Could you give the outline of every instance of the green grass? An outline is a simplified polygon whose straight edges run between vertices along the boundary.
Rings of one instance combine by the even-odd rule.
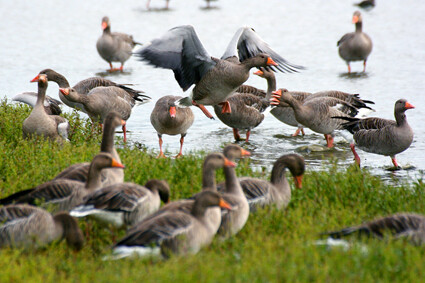
[[[407,241],[384,241],[363,239],[360,243],[369,249],[366,254],[357,246],[346,251],[340,248],[329,249],[312,244],[321,232],[359,223],[378,216],[404,211],[416,212],[425,214],[425,187],[422,180],[401,184],[396,187],[386,184],[368,172],[354,167],[339,170],[335,164],[322,172],[306,172],[303,189],[293,189],[293,197],[287,210],[279,211],[272,207],[262,209],[251,215],[244,229],[236,236],[225,242],[215,241],[197,254],[184,257],[172,257],[168,260],[152,259],[134,259],[106,262],[100,259],[109,253],[112,242],[112,236],[110,231],[95,224],[90,227],[86,245],[80,253],[73,253],[63,241],[39,250],[20,250],[6,249],[0,250],[0,282],[50,282],[54,281],[67,282],[120,282],[129,280],[142,282],[189,282],[193,281],[212,282],[254,282],[281,281],[296,282],[315,281],[322,282],[361,281],[386,282],[403,281],[408,282],[423,281],[425,270],[423,266],[425,248],[413,246]],[[52,178],[60,171],[73,163],[88,161],[99,151],[101,132],[91,133],[91,122],[79,118],[76,113],[66,114],[73,128],[70,142],[61,146],[40,140],[23,140],[21,125],[30,110],[27,106],[9,105],[4,99],[0,105],[0,197],[37,185]],[[171,185],[172,199],[186,197],[199,190],[201,182],[201,165],[205,152],[193,153],[180,159],[156,159],[156,152],[124,145],[120,139],[117,144],[122,161],[126,166],[124,179],[141,184],[152,178],[166,179]],[[269,172],[265,174],[251,171],[249,159],[238,162],[237,175],[268,178]],[[80,219],[81,228],[85,229],[87,222]],[[223,175],[220,171],[216,177],[223,181]],[[118,238],[125,233],[120,232]]]

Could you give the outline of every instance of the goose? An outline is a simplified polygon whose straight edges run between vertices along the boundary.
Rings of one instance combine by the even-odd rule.
[[[128,99],[127,92],[119,87],[113,86],[108,87],[97,87],[93,89],[86,95],[78,93],[74,88],[60,88],[60,90],[69,100],[83,104],[87,113],[93,122],[99,122],[103,124],[106,117],[112,110],[118,113],[122,119],[126,121],[130,117],[133,105]],[[122,127],[124,138],[124,142],[126,142],[126,126],[124,123]]]
[[[363,61],[364,68],[363,71],[364,73],[366,69],[366,62],[372,50],[373,45],[370,37],[366,33],[362,32],[362,17],[360,11],[354,11],[352,22],[355,24],[355,32],[345,34],[337,43],[339,54],[342,59],[347,62],[348,69],[348,73],[351,73],[350,61]]]
[[[109,63],[110,67],[109,72],[119,71],[123,72],[123,66],[125,62],[129,59],[132,54],[132,51],[135,45],[143,45],[140,43],[134,41],[132,36],[124,33],[111,32],[111,24],[109,18],[105,16],[102,18],[102,22],[101,24],[103,32],[101,37],[97,40],[96,47],[99,54],[105,61]],[[112,62],[120,62],[121,64],[120,68],[113,68]]]
[[[210,244],[217,230],[211,229],[210,220],[207,214],[208,208],[218,207],[231,210],[231,206],[221,198],[217,192],[206,190],[197,195],[193,205],[189,213],[178,211],[170,211],[157,215],[157,216],[141,222],[128,231],[125,237],[116,243],[113,248],[114,259],[130,256],[135,253],[142,255],[150,254],[160,249],[161,253],[165,258],[173,254],[182,255],[190,253],[194,254],[198,252],[201,248]]]
[[[212,191],[216,191],[216,175],[215,171],[220,168],[233,167],[237,165],[225,157],[222,153],[215,152],[207,155],[204,160],[202,168],[202,191],[210,190]],[[195,194],[193,198],[174,201],[169,203],[163,206],[155,213],[145,219],[156,217],[157,215],[165,213],[171,211],[179,211],[187,213],[190,213],[194,203],[194,199],[197,194]],[[210,229],[216,231],[219,229],[221,222],[221,213],[219,208],[209,208],[207,214],[210,221]]]
[[[111,154],[114,159],[119,163],[121,163],[120,157],[115,148],[114,144],[115,128],[121,125],[125,125],[125,121],[121,119],[119,114],[115,112],[110,112],[105,119],[103,130],[103,133],[100,150],[101,152],[105,152]],[[67,179],[79,181],[85,183],[87,179],[89,171],[90,166],[90,162],[84,162],[71,165],[59,173],[53,180],[62,179]],[[102,187],[124,182],[124,173],[122,169],[118,168],[105,168],[101,172]]]
[[[38,84],[38,90],[37,99],[36,103],[29,116],[24,120],[22,128],[23,132],[23,137],[28,138],[32,136],[42,136],[50,139],[51,140],[67,140],[68,137],[69,125],[68,121],[64,118],[60,116],[56,115],[49,115],[47,114],[43,104],[45,100],[46,90],[48,85],[47,76],[43,75],[39,77]]]
[[[341,125],[344,120],[332,118],[336,116],[341,117],[352,117],[358,114],[358,109],[354,106],[342,100],[332,97],[320,97],[307,100],[303,103],[292,97],[289,93],[280,89],[277,91],[273,92],[274,95],[271,100],[271,105],[278,105],[282,102],[289,105],[294,111],[295,117],[298,122],[304,126],[309,128],[315,132],[324,134],[327,143],[327,147],[329,148],[333,147],[333,138],[336,130],[341,129]]]
[[[151,99],[148,95],[142,95],[143,91],[130,88],[128,85],[118,84],[110,80],[99,77],[90,77],[79,82],[72,87],[80,94],[87,94],[94,88],[101,86],[115,86],[120,88],[126,91],[127,95],[126,99],[132,104],[139,105],[150,101]],[[39,75],[43,74],[47,75],[48,80],[51,81],[56,82],[60,88],[69,88],[70,85],[67,79],[61,74],[51,69],[44,69],[37,74],[31,81],[32,82],[38,81]],[[59,90],[59,97],[62,102],[69,107],[77,109],[87,113],[85,109],[83,104],[71,101],[64,95]]]
[[[338,119],[346,120],[347,122],[342,124],[342,127],[347,130],[353,135],[350,141],[350,147],[355,158],[356,163],[360,166],[360,158],[355,150],[355,146],[367,152],[383,155],[391,157],[392,162],[396,169],[400,169],[395,156],[409,148],[413,141],[414,133],[407,121],[405,113],[406,110],[416,108],[404,99],[400,99],[395,102],[394,112],[395,120],[396,121],[373,117],[362,119],[347,117],[335,117]]]
[[[185,106],[195,105],[199,107],[207,117],[214,118],[203,105],[222,105],[222,113],[230,113],[231,109],[226,99],[241,85],[248,79],[250,68],[257,67],[274,66],[278,70],[284,72],[295,72],[303,67],[292,65],[274,51],[249,27],[243,27],[238,30],[229,44],[221,59],[211,57],[203,47],[193,27],[187,25],[173,28],[164,34],[161,38],[153,40],[153,42],[135,53],[141,61],[145,61],[152,65],[173,70],[176,79],[183,91],[187,90],[191,85],[196,84],[190,95],[177,101],[176,105]]]
[[[57,240],[66,239],[67,244],[76,251],[81,250],[84,244],[84,238],[82,232],[79,227],[77,221],[66,212],[62,212],[52,215],[43,209],[32,206],[21,204],[16,205],[8,205],[0,208],[0,248],[8,247],[25,248],[43,246]]]
[[[122,164],[118,162],[108,153],[100,153],[93,158],[90,166],[88,178],[85,184],[78,181],[62,179],[54,180],[44,183],[34,188],[20,192],[18,192],[0,200],[0,204],[21,203],[26,203],[35,205],[41,202],[46,206],[53,205],[53,211],[68,211],[81,204],[86,196],[100,188],[101,184],[101,178],[100,171],[105,168],[117,167],[118,168],[125,168]]]
[[[190,108],[186,108],[176,107],[175,102],[183,97],[179,96],[173,96],[169,95],[161,98],[157,101],[153,110],[151,113],[150,119],[151,123],[157,132],[159,140],[160,153],[159,153],[158,157],[165,157],[162,148],[163,141],[162,140],[162,134],[174,135],[181,134],[180,143],[180,150],[176,158],[182,156],[182,151],[184,139],[187,133],[187,131],[192,125],[194,121],[194,114]]]
[[[219,230],[217,232],[221,239],[225,239],[236,234],[244,227],[249,215],[249,207],[248,202],[236,174],[234,167],[224,167],[225,182],[220,191],[220,194],[223,199],[232,206],[232,211],[222,210],[222,218]],[[226,146],[223,151],[224,156],[230,161],[234,162],[236,158],[241,158],[245,156],[249,156],[251,152],[244,150],[241,146],[231,144]]]
[[[48,115],[60,115],[62,112],[60,106],[63,103],[51,97],[47,95],[46,94],[43,104],[45,111]],[[32,107],[34,107],[36,104],[38,93],[34,92],[24,92],[13,96],[12,101],[22,102]]]
[[[152,179],[146,182],[145,187],[134,183],[126,183],[116,184],[99,189],[87,197],[84,203],[77,207],[71,210],[70,215],[77,217],[83,217],[91,215],[96,219],[106,223],[109,223],[118,228],[125,227],[131,227],[159,209],[161,200],[166,204],[169,200],[169,195],[170,191],[168,183],[163,180]]]
[[[357,226],[349,227],[336,231],[322,233],[322,235],[327,235],[334,239],[356,234],[360,236],[373,237],[383,240],[385,235],[391,235],[395,238],[409,238],[413,244],[420,245],[425,244],[425,217],[422,215],[411,213],[398,213],[396,214],[390,215],[376,219]]]
[[[249,204],[250,211],[255,211],[258,207],[262,207],[274,204],[279,209],[285,208],[288,204],[291,198],[291,190],[287,179],[285,173],[288,168],[294,178],[294,181],[296,188],[301,188],[303,176],[305,169],[305,163],[303,157],[297,154],[285,154],[278,158],[275,162],[271,173],[270,182],[265,180],[255,178],[245,177],[239,178],[240,186],[241,186]],[[217,187],[218,191],[223,191],[224,187],[224,183],[220,183]]]

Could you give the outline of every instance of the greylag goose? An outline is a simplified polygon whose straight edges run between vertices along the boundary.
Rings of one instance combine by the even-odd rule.
[[[234,167],[224,167],[225,183],[220,193],[223,199],[233,207],[231,211],[222,211],[222,219],[220,227],[217,233],[224,239],[234,235],[240,231],[244,227],[249,215],[249,205],[235,172]],[[237,145],[229,145],[224,148],[223,153],[225,157],[234,162],[236,158],[240,158],[251,155],[250,153]]]
[[[101,86],[107,87],[110,86],[115,86],[121,88],[126,91],[128,95],[126,99],[130,101],[131,104],[142,104],[147,102],[151,100],[150,96],[142,95],[143,91],[135,90],[131,88],[126,85],[118,84],[112,81],[99,77],[90,77],[79,82],[72,87],[80,94],[87,94],[94,88]],[[70,87],[68,80],[61,74],[51,69],[43,69],[33,80],[32,78],[31,82],[37,82],[40,74],[46,74],[49,82],[50,81],[56,82],[60,88],[66,88]],[[86,113],[87,113],[85,109],[83,104],[78,103],[68,100],[68,98],[59,91],[59,97],[62,102],[68,106],[72,108],[78,109]]]
[[[393,164],[396,168],[400,168],[397,163],[395,155],[404,151],[409,148],[413,140],[414,135],[413,131],[407,121],[405,113],[406,110],[416,108],[404,99],[400,99],[395,102],[394,115],[396,121],[373,117],[362,119],[347,117],[336,117],[336,118],[349,121],[341,125],[344,128],[353,134],[353,140],[350,141],[350,146],[355,158],[356,163],[360,166],[360,158],[355,150],[355,145],[356,146],[365,151],[386,156],[390,156]]]
[[[83,235],[78,225],[77,221],[66,212],[62,212],[52,215],[43,209],[27,205],[9,205],[0,208],[0,248],[7,247],[13,247],[24,248],[36,246],[43,246],[57,240],[66,239],[67,244],[74,250],[81,250],[84,244],[84,240]]]
[[[48,138],[52,140],[60,140],[62,139],[67,140],[68,137],[69,125],[68,121],[64,118],[60,116],[56,115],[48,115],[45,110],[44,105],[46,90],[48,85],[47,76],[45,75],[40,75],[38,82],[38,89],[37,100],[35,105],[32,111],[28,117],[24,120],[22,128],[23,132],[23,137],[26,138],[33,136],[42,136]]]
[[[163,180],[151,179],[143,186],[133,183],[125,183],[117,184],[101,188],[88,196],[83,204],[71,210],[70,215],[77,217],[93,216],[94,218],[119,228],[127,226],[132,226],[141,221],[159,209],[161,200],[166,204],[169,200],[169,186],[167,182]]]
[[[107,116],[104,123],[102,140],[100,150],[101,152],[105,152],[111,154],[114,159],[119,163],[121,163],[121,160],[115,148],[114,144],[115,128],[121,125],[125,125],[125,121],[121,119],[118,113],[114,112],[110,112]],[[74,164],[68,167],[59,173],[54,179],[67,179],[79,181],[85,183],[87,179],[89,171],[90,165],[89,161],[84,163],[80,163]],[[122,169],[118,168],[109,168],[101,170],[102,187],[124,182],[124,173]]]
[[[305,169],[305,165],[303,157],[297,154],[285,154],[275,161],[271,174],[270,182],[265,180],[247,177],[239,178],[240,185],[248,201],[251,212],[254,211],[257,207],[261,207],[273,204],[279,209],[285,208],[288,204],[291,198],[291,189],[285,174],[287,168],[289,170],[294,178],[295,187],[302,188],[302,180]],[[223,189],[223,182],[216,187],[221,192]]]
[[[171,254],[176,254],[181,255],[190,253],[195,254],[203,247],[210,244],[217,230],[211,229],[211,220],[208,216],[207,209],[213,207],[219,207],[230,210],[231,206],[221,198],[217,192],[207,190],[198,194],[189,213],[178,211],[169,211],[158,215],[154,217],[141,222],[128,231],[127,235],[114,246],[113,251],[115,258],[121,258],[129,256],[135,253],[142,255],[151,254],[154,248],[160,249],[162,255],[167,257]]]
[[[158,157],[165,157],[162,148],[163,141],[162,140],[162,134],[175,135],[181,134],[180,143],[180,149],[179,153],[176,158],[180,157],[182,154],[183,143],[188,129],[190,128],[194,121],[194,114],[190,108],[186,108],[176,107],[175,102],[183,97],[179,96],[173,96],[169,95],[161,98],[157,101],[153,110],[151,114],[150,119],[151,123],[157,132],[159,140],[160,152]]]
[[[293,108],[296,120],[304,126],[309,128],[313,131],[324,134],[327,144],[329,148],[333,147],[333,137],[335,134],[335,130],[342,129],[341,125],[345,120],[332,118],[333,117],[355,117],[358,113],[358,109],[354,106],[340,99],[332,97],[320,97],[313,99],[308,99],[303,103],[296,99],[287,92],[280,89],[277,91],[273,92],[274,95],[271,100],[271,105],[278,105],[283,102]]]
[[[127,92],[119,87],[110,86],[108,87],[97,87],[93,89],[86,95],[78,93],[74,88],[59,88],[63,95],[67,96],[69,100],[83,104],[87,113],[93,122],[99,122],[103,124],[106,117],[112,110],[118,113],[122,119],[126,121],[131,116],[132,107],[134,106],[128,98]],[[122,127],[124,138],[124,142],[126,142],[126,126],[124,123]]]
[[[333,238],[341,238],[353,234],[357,234],[358,236],[375,237],[379,239],[383,239],[385,235],[389,234],[396,238],[409,238],[413,244],[420,245],[425,244],[425,217],[419,214],[407,213],[399,213],[397,214],[391,215],[379,218],[373,220],[357,226],[348,227],[341,230],[323,233],[323,235],[328,235]]]
[[[13,194],[10,196],[0,200],[0,204],[20,203],[37,204],[41,202],[46,205],[54,205],[54,211],[67,211],[81,204],[86,196],[91,193],[100,188],[101,184],[101,176],[100,171],[105,168],[115,167],[124,168],[122,164],[117,162],[109,153],[100,153],[93,158],[90,166],[88,178],[85,184],[78,181],[64,179],[60,179],[49,181],[34,188]]]
[[[345,34],[337,43],[339,54],[342,59],[347,62],[348,69],[348,73],[351,73],[350,61],[363,61],[364,68],[362,72],[365,72],[366,66],[366,62],[372,50],[373,43],[371,39],[366,33],[362,32],[362,17],[360,11],[354,11],[352,22],[355,24],[355,32]]]
[[[234,91],[248,79],[250,69],[254,67],[271,66],[283,72],[294,72],[303,67],[292,65],[274,51],[249,27],[240,28],[233,37],[221,59],[211,57],[203,47],[192,26],[187,25],[176,27],[168,31],[161,38],[153,40],[151,44],[145,47],[136,53],[141,59],[152,65],[173,70],[176,79],[183,91],[187,90],[191,85],[195,84],[190,96],[180,99],[177,104],[184,106],[199,106],[207,117],[213,118],[203,105],[222,105],[222,113],[230,113],[231,109],[226,100]]]
[[[215,171],[220,168],[235,167],[236,165],[235,163],[227,159],[223,154],[219,153],[209,153],[205,158],[203,163],[202,174],[202,191],[209,190],[216,191],[216,175]],[[171,211],[179,211],[187,213],[190,213],[194,203],[193,197],[192,199],[185,199],[172,202],[169,203],[160,208],[158,211],[146,219],[158,216],[157,215]],[[210,219],[211,230],[218,231],[221,221],[221,213],[219,208],[209,208],[207,214]]]
[[[294,112],[292,108],[288,105],[284,106],[272,108],[270,112],[275,118],[284,123],[291,126],[298,127],[296,131],[292,136],[297,136],[301,132],[303,136],[305,134],[302,125],[296,121]],[[254,74],[266,79],[268,87],[267,89],[266,98],[270,100],[272,92],[276,90],[276,81],[275,76],[273,72],[267,68],[259,68]],[[296,99],[302,102],[311,93],[303,92],[290,92],[291,95]],[[287,91],[286,89],[282,89],[282,91]]]
[[[63,103],[51,97],[47,95],[46,94],[43,104],[45,111],[48,115],[60,115],[62,112],[60,106]],[[33,107],[36,105],[37,97],[38,97],[38,93],[34,92],[24,92],[13,96],[12,101],[22,102]]]
[[[101,37],[97,40],[96,47],[99,54],[105,61],[109,63],[110,67],[109,72],[120,71],[122,72],[124,63],[129,59],[132,54],[132,50],[137,44],[141,45],[141,43],[135,42],[132,36],[124,33],[111,32],[111,26],[109,18],[105,16],[102,18],[102,22],[101,24],[103,32]],[[121,64],[120,68],[113,68],[112,62],[120,62]]]

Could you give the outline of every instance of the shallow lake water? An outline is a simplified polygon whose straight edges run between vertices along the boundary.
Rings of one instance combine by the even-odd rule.
[[[306,70],[293,74],[277,73],[277,85],[292,90],[315,92],[325,90],[338,90],[353,93],[359,93],[362,98],[375,101],[373,116],[394,119],[394,102],[400,98],[405,98],[417,108],[406,112],[409,122],[415,133],[414,141],[410,148],[397,156],[400,164],[411,169],[392,172],[386,170],[392,166],[390,158],[359,151],[363,166],[390,182],[418,179],[425,168],[425,122],[424,118],[425,62],[425,3],[416,0],[398,1],[393,0],[379,1],[374,9],[368,11],[362,10],[364,31],[372,38],[374,46],[368,61],[366,73],[361,73],[363,66],[361,62],[352,63],[353,74],[348,75],[345,63],[338,55],[336,43],[343,34],[355,30],[350,18],[357,7],[352,5],[357,1],[283,0],[255,1],[249,0],[215,1],[212,9],[205,9],[205,2],[198,0],[170,0],[170,9],[165,11],[161,9],[166,3],[162,0],[151,1],[152,10],[147,12],[144,1],[63,1],[47,0],[36,4],[21,0],[0,2],[0,30],[2,34],[0,42],[0,97],[11,97],[23,91],[36,91],[36,85],[28,82],[43,68],[51,68],[66,76],[71,85],[87,77],[99,75],[120,83],[131,83],[153,98],[153,102],[135,108],[128,122],[129,142],[140,143],[149,148],[158,150],[158,140],[149,118],[156,100],[165,95],[189,95],[189,91],[184,94],[174,79],[172,71],[151,67],[131,57],[125,64],[125,72],[112,74],[105,72],[109,65],[99,57],[95,47],[97,38],[101,35],[101,18],[106,15],[111,19],[112,30],[132,34],[137,41],[146,42],[160,36],[171,27],[188,24],[193,25],[206,50],[213,56],[220,57],[234,33],[240,27],[246,25],[254,28],[261,37],[276,51],[292,63],[306,66]],[[262,124],[252,131],[250,142],[241,144],[252,152],[253,166],[270,167],[276,158],[285,153],[298,152],[306,158],[308,170],[320,170],[335,161],[342,168],[353,163],[353,158],[347,142],[341,137],[336,137],[336,148],[324,151],[325,140],[323,136],[307,130],[304,137],[290,137],[295,129],[281,123],[271,115],[267,115]],[[234,141],[232,131],[218,120],[209,120],[197,109],[193,109],[196,118],[185,139],[184,152],[195,150],[218,150],[221,145]],[[170,155],[176,155],[179,149],[179,136],[164,136],[164,145]],[[253,75],[246,83],[265,89],[266,81]],[[48,94],[57,98],[58,88],[56,84],[50,84]],[[63,111],[70,110],[64,106]]]

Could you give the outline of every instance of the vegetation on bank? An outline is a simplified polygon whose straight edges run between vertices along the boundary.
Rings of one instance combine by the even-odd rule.
[[[197,254],[184,257],[173,257],[166,261],[154,258],[113,261],[102,261],[102,256],[109,254],[112,241],[124,235],[125,231],[115,232],[94,223],[88,225],[85,219],[80,220],[81,229],[87,232],[86,245],[80,253],[74,253],[64,242],[51,245],[40,250],[0,250],[0,282],[80,281],[113,282],[132,280],[147,282],[190,282],[194,281],[211,282],[317,281],[321,282],[362,281],[422,281],[425,276],[422,260],[425,256],[425,248],[411,245],[408,241],[366,239],[349,241],[357,244],[347,250],[340,247],[330,248],[314,245],[321,232],[359,223],[380,216],[405,211],[425,214],[425,186],[421,180],[403,184],[396,187],[386,184],[366,170],[353,166],[346,169],[338,169],[336,165],[321,172],[306,172],[302,189],[294,189],[291,203],[287,209],[279,211],[273,207],[262,209],[251,215],[245,227],[238,235],[224,242],[217,241]],[[5,100],[1,100],[0,108],[0,197],[40,184],[52,178],[64,168],[74,163],[89,161],[99,150],[101,135],[99,128],[93,133],[90,121],[80,118],[76,112],[64,114],[70,121],[72,129],[69,143],[59,145],[40,140],[22,140],[22,122],[29,115],[30,107],[10,104]],[[179,159],[156,159],[156,153],[133,146],[124,145],[119,138],[117,144],[122,163],[126,165],[125,180],[143,184],[151,178],[166,179],[171,185],[171,199],[184,198],[200,190],[202,161],[206,153],[198,152],[186,155]],[[256,172],[251,169],[249,160],[240,160],[236,172],[241,176],[252,176],[269,179],[269,172]],[[223,180],[223,173],[218,171],[217,180]]]

